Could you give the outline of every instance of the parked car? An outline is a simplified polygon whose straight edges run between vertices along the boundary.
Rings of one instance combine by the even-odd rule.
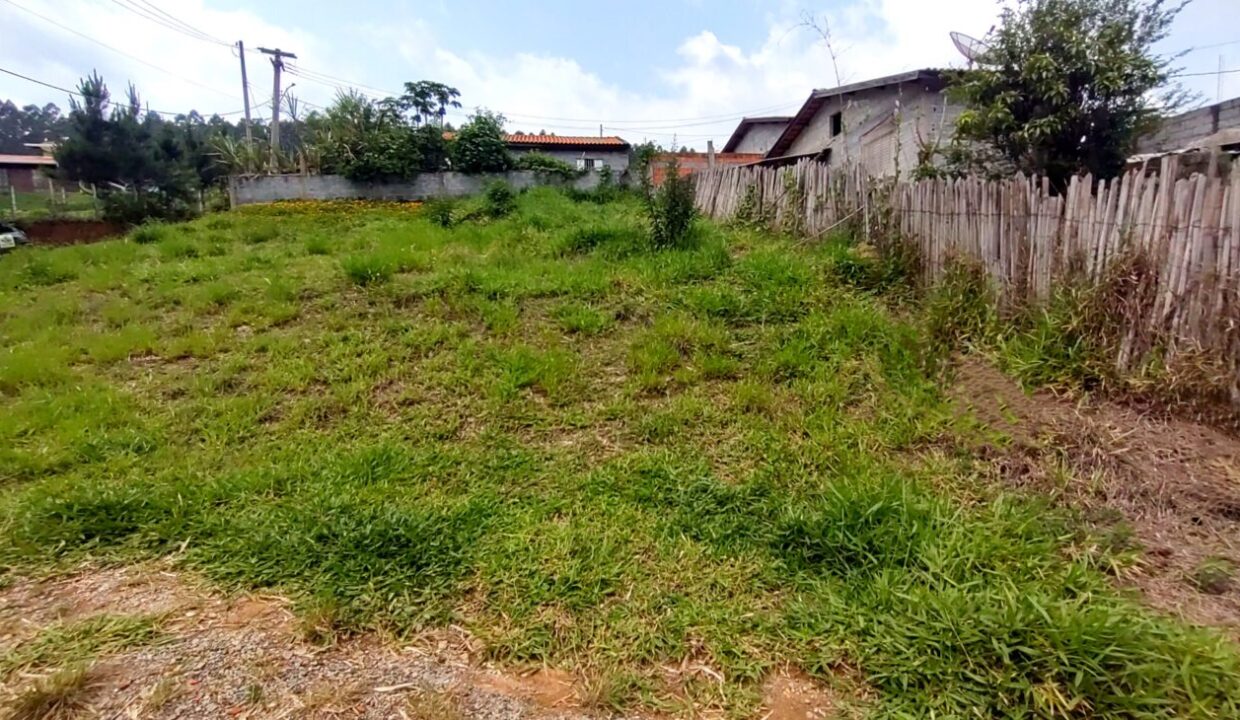
[[[0,253],[13,248],[17,245],[21,245],[28,244],[28,239],[25,233],[16,227],[6,224],[0,223]]]

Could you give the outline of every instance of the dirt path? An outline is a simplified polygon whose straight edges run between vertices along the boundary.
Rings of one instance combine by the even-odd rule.
[[[1025,394],[1014,381],[980,360],[968,359],[961,365],[953,392],[957,402],[989,426],[1011,437],[1010,446],[994,451],[996,475],[1003,482],[1052,494],[1060,501],[1083,509],[1088,517],[1103,526],[1129,527],[1140,551],[1140,564],[1124,580],[1139,589],[1147,604],[1195,623],[1227,628],[1232,636],[1240,638],[1240,583],[1234,572],[1240,565],[1240,439],[1200,424],[1176,419],[1156,419],[1119,404],[1103,401],[1079,403],[1044,392]]]
[[[322,646],[312,644],[283,599],[270,596],[223,597],[181,574],[155,566],[84,570],[69,577],[39,582],[20,582],[0,593],[0,655],[35,642],[52,629],[104,617],[157,617],[157,639],[93,661],[71,699],[75,709],[54,718],[177,719],[390,718],[404,720],[575,720],[617,716],[594,708],[590,687],[570,674],[547,669],[522,675],[501,672],[477,661],[478,649],[466,632],[454,628],[399,645],[370,635]],[[832,717],[832,695],[801,675],[781,674],[767,682],[762,718],[773,720],[808,720]],[[33,668],[11,674],[7,686],[0,687],[0,707],[9,707],[57,668]]]

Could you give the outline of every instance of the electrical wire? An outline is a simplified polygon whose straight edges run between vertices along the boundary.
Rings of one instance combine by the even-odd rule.
[[[186,77],[177,74],[161,66],[151,63],[105,43],[89,35],[78,31],[55,20],[16,3],[12,0],[2,0],[6,3],[63,30],[78,36],[88,41],[146,66],[195,86],[224,96],[234,100],[238,99],[235,95],[201,83]]]
[[[698,121],[673,124],[676,120],[604,120],[603,123],[632,123],[624,126],[604,125],[604,129],[622,133],[666,136],[712,138],[718,133],[691,133],[677,132],[681,128],[701,127],[744,118],[754,113],[797,106],[799,102],[788,103],[749,110],[745,112],[711,116],[701,116],[684,119]],[[342,91],[351,90],[369,90],[380,93],[384,98],[400,94],[364,85],[357,84],[322,73],[307,70],[300,66],[286,65],[286,71],[299,78]],[[557,127],[564,129],[588,131],[594,132],[599,126],[592,121],[580,118],[563,118],[499,111],[507,118],[517,122],[533,120],[565,120],[571,122],[591,122],[591,125],[576,125],[557,122]],[[463,118],[468,116],[466,112],[450,110],[445,114]]]
[[[110,0],[117,6],[160,26],[194,39],[223,46],[232,47],[232,44],[215,37],[166,13],[150,3],[143,2],[146,7],[139,5],[133,0]]]
[[[1239,68],[1216,71],[1188,73],[1182,73],[1169,76],[1173,78],[1186,77],[1218,76],[1225,74],[1240,73],[1240,68]]]
[[[1,67],[0,72],[38,85],[63,92],[76,97],[83,97],[81,93],[67,88],[44,81]],[[189,116],[189,112],[159,110],[147,108],[147,112],[153,112],[160,115],[175,116]],[[210,113],[207,117],[216,116],[225,117],[245,113],[244,109],[231,111]],[[260,107],[271,102],[266,101],[254,107]]]

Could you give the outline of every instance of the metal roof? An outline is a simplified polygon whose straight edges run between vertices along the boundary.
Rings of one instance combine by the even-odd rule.
[[[766,154],[768,158],[776,158],[787,154],[788,150],[825,102],[831,98],[890,86],[916,82],[924,82],[940,90],[945,84],[941,70],[930,68],[924,68],[826,89],[815,89],[797,113],[789,122],[783,133]]]
[[[792,116],[765,116],[761,117],[748,117],[742,118],[731,136],[723,148],[721,152],[734,152],[736,147],[740,142],[748,128],[757,124],[787,124],[792,118]]]

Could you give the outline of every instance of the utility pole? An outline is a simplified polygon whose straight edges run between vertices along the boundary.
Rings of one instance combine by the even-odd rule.
[[[247,77],[245,50],[243,42],[239,40],[237,46],[239,52],[241,72],[241,76],[243,87],[243,95],[245,122],[245,134],[247,147],[251,145],[253,141],[252,134],[251,113],[250,106],[248,76]]]
[[[278,48],[274,49],[259,47],[260,52],[272,56],[270,60],[273,67],[273,89],[271,134],[271,170],[278,172],[279,130],[279,119],[280,107],[282,99],[280,89],[281,73],[284,68],[283,58],[297,59],[295,54],[283,51]]]

